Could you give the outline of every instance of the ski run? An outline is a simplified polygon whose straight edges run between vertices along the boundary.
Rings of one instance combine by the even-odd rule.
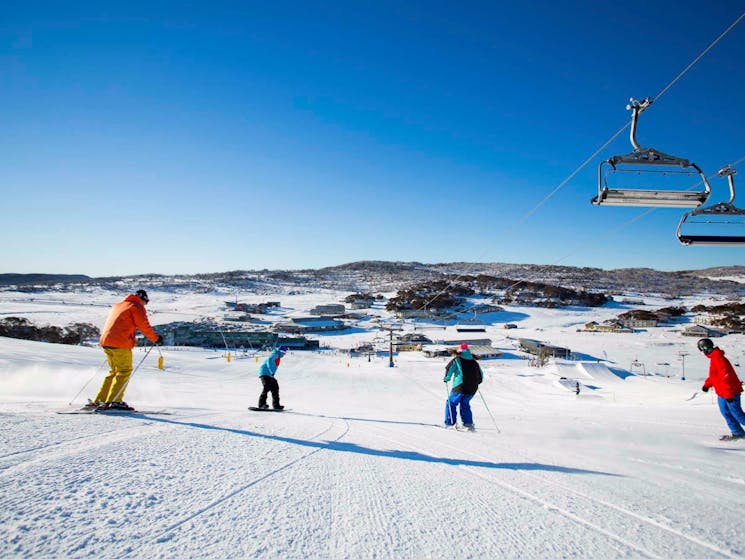
[[[589,312],[584,309],[524,309],[523,333],[569,347],[586,357],[587,364],[560,360],[542,368],[531,367],[510,344],[500,323],[488,328],[504,357],[481,361],[486,378],[472,403],[476,432],[442,429],[446,388],[442,381],[446,358],[424,358],[420,352],[398,353],[391,368],[385,355],[353,358],[333,348],[315,352],[289,351],[277,373],[285,412],[253,413],[260,389],[256,371],[266,352],[234,354],[229,363],[223,351],[163,347],[165,370],[158,370],[154,352],[134,374],[125,400],[138,409],[171,414],[57,414],[78,407],[94,392],[104,375],[101,348],[57,345],[0,338],[0,535],[3,558],[396,558],[466,557],[481,558],[733,558],[745,556],[745,441],[719,441],[727,431],[712,394],[698,392],[708,366],[691,339],[660,329],[624,336],[580,334],[576,330]],[[26,310],[57,321],[102,320],[115,294],[103,293],[61,307],[3,294],[0,310],[5,314]],[[171,320],[169,309],[207,308],[207,298],[166,296],[152,291],[152,326]],[[686,380],[650,371],[687,349]],[[320,293],[304,296],[280,295],[284,306],[298,308],[340,298],[339,294]],[[353,347],[367,333],[325,337],[324,346]],[[716,341],[736,361],[742,346],[742,336],[729,335]],[[634,360],[646,362],[650,374],[616,375]],[[135,365],[145,354],[136,349]]]

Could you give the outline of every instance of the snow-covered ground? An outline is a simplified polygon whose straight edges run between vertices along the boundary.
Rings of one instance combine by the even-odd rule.
[[[74,408],[93,395],[105,373],[101,349],[0,339],[0,557],[194,558],[509,557],[619,557],[696,558],[745,556],[742,525],[745,502],[745,443],[720,443],[717,436],[728,432],[712,394],[698,391],[709,362],[695,350],[695,338],[680,337],[681,323],[632,334],[595,334],[576,332],[586,322],[614,317],[624,309],[615,306],[599,309],[540,309],[515,306],[490,316],[486,334],[505,355],[482,363],[486,379],[473,403],[477,433],[441,429],[447,387],[442,382],[444,359],[427,359],[419,353],[400,353],[391,369],[387,356],[351,357],[337,350],[382,337],[373,320],[363,321],[351,333],[323,336],[321,352],[289,352],[278,370],[285,413],[249,413],[261,389],[256,374],[264,354],[217,351],[163,348],[165,371],[157,369],[158,350],[134,350],[136,370],[125,399],[140,409],[167,409],[172,415],[131,416],[59,415],[53,412]],[[123,295],[97,291],[88,294],[0,292],[0,316],[24,316],[40,324],[91,322],[101,327],[111,304]],[[230,295],[155,293],[149,309],[153,325],[211,315],[219,318]],[[513,345],[516,337],[528,337],[571,348],[579,361],[553,361],[544,368],[533,367]],[[346,293],[312,292],[239,298],[244,301],[280,300],[285,315],[301,315],[316,304],[338,302]],[[743,335],[731,335],[716,340],[734,363],[745,364]],[[417,328],[431,338],[451,338],[455,330]],[[644,297],[648,309],[671,303]],[[504,330],[505,322],[517,322],[519,329]]]

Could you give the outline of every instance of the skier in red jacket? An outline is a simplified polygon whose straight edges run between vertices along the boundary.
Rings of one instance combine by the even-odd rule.
[[[741,407],[741,394],[743,390],[742,384],[729,360],[724,355],[724,351],[714,345],[711,339],[705,338],[698,341],[697,348],[710,359],[709,375],[701,388],[706,393],[712,386],[717,394],[720,411],[731,431],[731,435],[722,435],[721,440],[745,439],[745,431],[742,426],[745,425],[745,414]]]

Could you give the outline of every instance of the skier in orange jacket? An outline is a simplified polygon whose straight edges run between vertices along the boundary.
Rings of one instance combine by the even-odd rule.
[[[163,341],[162,336],[158,335],[150,325],[145,307],[149,300],[146,291],[141,289],[134,294],[130,294],[122,301],[113,306],[105,324],[99,343],[106,355],[110,370],[103,382],[95,398],[83,408],[103,410],[108,409],[134,410],[123,401],[123,396],[133,370],[132,363],[132,349],[135,345],[135,334],[138,329],[148,338],[157,345],[161,345]]]

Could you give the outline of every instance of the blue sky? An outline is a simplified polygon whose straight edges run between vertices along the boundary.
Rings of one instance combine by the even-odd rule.
[[[100,3],[15,3],[0,8],[0,188],[4,239],[0,247],[0,272],[82,273],[95,276],[143,273],[185,273],[268,268],[315,268],[364,259],[434,262],[471,261],[514,262],[611,268],[640,267],[674,270],[745,264],[744,247],[683,247],[674,236],[682,210],[658,209],[631,223],[648,209],[592,206],[589,201],[597,192],[597,166],[603,158],[632,151],[625,132],[544,203],[545,198],[629,120],[628,98],[655,96],[745,11],[740,2],[652,2],[295,2],[130,3],[102,8]],[[745,25],[742,21],[641,116],[639,142],[694,161],[709,175],[745,156]],[[713,180],[712,202],[728,198],[725,181]],[[745,165],[740,165],[743,198],[745,207]]]

